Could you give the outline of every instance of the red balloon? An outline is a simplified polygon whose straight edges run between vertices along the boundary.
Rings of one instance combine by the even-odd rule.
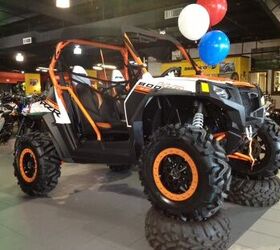
[[[212,27],[222,21],[226,14],[228,6],[227,4],[227,0],[198,0],[197,3],[198,4],[199,4],[206,8],[209,13],[210,17],[210,23]]]

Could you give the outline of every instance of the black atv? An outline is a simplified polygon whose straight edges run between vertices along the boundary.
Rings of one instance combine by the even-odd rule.
[[[169,214],[187,219],[203,220],[215,214],[222,206],[224,194],[229,188],[231,177],[231,164],[234,173],[252,178],[261,178],[275,175],[279,165],[279,127],[265,116],[262,93],[255,85],[221,78],[210,78],[203,76],[200,69],[190,57],[181,44],[172,37],[142,30],[137,28],[126,28],[123,45],[110,45],[94,41],[74,40],[63,41],[58,44],[49,68],[53,86],[46,100],[33,104],[19,132],[15,154],[14,166],[19,185],[24,192],[33,196],[44,196],[54,189],[58,182],[61,162],[90,163],[105,163],[115,170],[123,170],[134,164],[138,165],[140,177],[144,190],[152,204]],[[128,33],[135,40],[150,41],[161,40],[172,42],[192,66],[197,75],[196,77],[179,77],[181,70],[171,69],[159,77],[152,77],[129,38]],[[86,70],[80,66],[65,70],[65,65],[62,61],[62,53],[65,48],[73,44],[117,52],[123,57],[123,64],[119,66],[119,76],[115,78],[104,62],[104,55],[100,65],[104,80],[97,76],[89,76]]]

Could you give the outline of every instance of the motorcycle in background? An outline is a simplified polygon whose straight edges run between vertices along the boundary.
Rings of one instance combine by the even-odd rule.
[[[15,96],[10,93],[8,93],[4,92],[4,93],[0,95],[0,143],[4,143],[8,141],[12,135],[15,122],[17,121],[17,113],[18,106],[16,102],[15,101]]]

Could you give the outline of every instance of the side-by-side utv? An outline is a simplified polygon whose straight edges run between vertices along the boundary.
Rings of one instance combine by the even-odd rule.
[[[204,76],[200,69],[190,57],[181,44],[172,37],[136,28],[125,28],[122,45],[111,45],[94,41],[70,40],[58,43],[48,71],[53,85],[46,100],[32,105],[25,113],[25,118],[20,126],[15,146],[14,162],[15,174],[22,191],[33,196],[44,196],[56,187],[59,178],[61,162],[88,163],[105,163],[114,170],[122,170],[134,164],[138,166],[140,178],[146,194],[153,205],[170,215],[199,220],[206,219],[218,211],[222,204],[224,195],[229,187],[232,174],[253,179],[269,178],[278,172],[280,147],[279,134],[279,127],[272,121],[266,118],[264,98],[259,88],[253,84],[220,78],[211,78]],[[195,77],[180,76],[180,70],[172,68],[159,77],[152,76],[132,43],[131,36],[143,41],[158,40],[172,42],[197,73]],[[69,67],[67,72],[63,69],[62,54],[65,49],[76,44],[120,53],[124,63],[119,67],[122,77],[109,79],[104,69],[104,79],[94,76],[89,76],[82,67]]]

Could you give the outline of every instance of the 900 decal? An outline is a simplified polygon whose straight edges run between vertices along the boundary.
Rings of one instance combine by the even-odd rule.
[[[154,84],[141,82],[136,86],[135,91],[139,93],[143,93],[146,94],[153,90],[159,90],[163,88],[172,89],[180,90],[184,90],[184,87],[182,86],[177,85],[170,83],[160,82],[156,84]]]
[[[158,90],[162,88],[161,86],[155,85],[154,84],[139,82],[135,89],[135,91],[138,93],[146,94],[148,93],[154,89]]]

